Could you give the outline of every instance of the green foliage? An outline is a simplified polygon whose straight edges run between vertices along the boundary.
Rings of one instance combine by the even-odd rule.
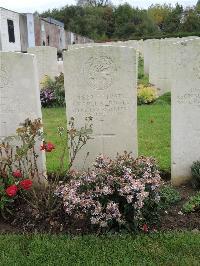
[[[154,4],[156,5],[151,5],[148,9],[148,14],[156,24],[162,31],[163,27],[163,24],[166,19],[170,14],[172,11],[172,7],[171,5],[163,4],[164,5],[158,4]]]
[[[192,179],[193,177],[192,183],[194,187],[200,187],[200,161],[197,161],[193,162],[193,163],[191,167]]]
[[[181,30],[185,32],[194,32],[192,31],[199,32],[200,30],[200,18],[199,13],[198,11],[193,9],[189,9],[188,11],[187,9],[187,14],[185,18],[184,19],[184,23],[182,25]]]
[[[152,104],[157,105],[164,105],[168,104],[166,105],[171,105],[171,92],[168,92],[164,94],[157,98],[155,102]]]
[[[161,187],[160,192],[160,208],[163,209],[169,208],[171,205],[175,204],[181,200],[181,198],[180,194],[177,189],[169,185],[167,186],[165,186]]]
[[[190,199],[183,205],[183,209],[182,207],[184,213],[189,213],[193,212],[198,211],[200,210],[200,191],[194,196],[190,197]]]
[[[183,14],[183,7],[178,4],[176,4],[175,8],[173,8],[163,23],[163,28],[164,32],[168,33],[172,33],[181,31],[181,21]]]
[[[157,97],[157,92],[156,88],[149,86],[148,87],[141,85],[139,85],[137,92],[137,99],[138,105],[147,104],[153,103],[157,98],[158,96]]]
[[[189,8],[184,8],[178,4],[174,7],[170,5],[164,4],[162,5],[158,4],[150,6],[147,10],[132,7],[127,3],[117,6],[112,5],[108,3],[104,4],[93,4],[94,1],[90,1],[92,4],[80,4],[76,6],[66,6],[60,9],[53,9],[52,11],[48,10],[42,14],[43,18],[49,16],[61,21],[65,24],[65,29],[91,38],[98,41],[137,39],[172,37],[179,36],[199,35],[200,29],[199,5]],[[88,2],[83,0],[81,2]]]
[[[65,106],[65,98],[64,81],[64,77],[63,73],[60,73],[60,75],[55,77],[55,79],[51,79],[49,76],[45,76],[41,83],[42,88],[40,94],[40,96],[42,107],[64,106]]]

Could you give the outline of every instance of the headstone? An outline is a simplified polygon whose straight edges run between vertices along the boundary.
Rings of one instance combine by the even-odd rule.
[[[152,39],[147,39],[149,40],[145,40],[143,45],[144,57],[144,72],[147,74],[149,74],[149,65],[151,54],[151,47]]]
[[[135,49],[126,47],[110,46],[99,46],[87,47],[69,51],[64,54],[64,63],[65,85],[67,113],[67,118],[74,117],[75,123],[79,128],[85,125],[85,117],[93,116],[93,139],[88,141],[88,143],[78,155],[74,165],[80,169],[89,167],[98,155],[101,153],[107,156],[114,157],[119,153],[128,152],[132,152],[134,156],[137,156],[137,55]],[[85,161],[87,151],[89,155]]]
[[[191,172],[190,168],[193,162],[200,159],[200,87],[200,40],[190,40],[188,41],[181,42],[174,44],[175,48],[174,69],[173,67],[174,77],[172,88],[172,154],[172,183],[175,185],[179,185],[191,179]]]
[[[174,39],[167,39],[155,40],[152,42],[151,49],[151,55],[149,65],[149,82],[155,86],[158,90],[158,95],[161,95],[167,92],[171,91],[170,81],[172,73],[171,72],[171,66],[173,62],[172,59],[172,51],[171,42],[172,44]]]
[[[28,48],[28,53],[36,55],[37,61],[38,72],[39,76],[39,80],[40,82],[44,79],[45,75],[49,76],[49,77],[53,78],[58,75],[57,55],[57,49],[53,47],[45,46],[35,46],[37,47]]]
[[[39,88],[38,76],[36,64],[36,60],[35,56],[28,54],[9,52],[0,52],[0,139],[2,139],[9,136],[16,135],[16,129],[19,128],[19,124],[24,122],[28,118],[32,120],[38,118],[42,118],[40,99]],[[39,173],[39,178],[44,180],[45,172],[45,155],[41,153],[40,148],[40,141],[38,141],[35,147],[35,152],[39,155],[38,159]]]
[[[63,73],[64,72],[63,67],[63,61],[57,61],[58,67],[58,74]]]
[[[149,82],[153,85],[157,87],[159,75],[158,70],[159,72],[160,56],[160,40],[152,40],[150,45],[149,43],[150,48],[149,49],[149,56],[148,54],[149,60]]]

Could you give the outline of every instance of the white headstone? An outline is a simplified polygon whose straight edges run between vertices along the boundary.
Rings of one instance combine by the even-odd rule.
[[[176,57],[174,59],[174,79],[172,87],[172,184],[179,185],[185,182],[191,178],[191,172],[190,168],[193,162],[200,159],[200,40],[191,40],[174,44]]]
[[[36,60],[35,56],[28,54],[9,52],[0,52],[0,137],[1,139],[8,136],[16,135],[16,129],[19,128],[19,124],[24,122],[26,118],[33,119],[42,118],[40,99],[38,76],[36,64]],[[36,152],[39,155],[38,160],[39,172],[39,176],[42,180],[46,174],[45,163],[45,155],[41,153],[40,148],[40,142],[39,140],[35,148]]]
[[[151,53],[151,46],[153,39],[147,39],[149,40],[145,40],[143,44],[144,58],[144,72],[147,74],[149,74],[149,68]]]
[[[173,63],[172,58],[172,50],[171,43],[173,43],[173,39],[163,39],[159,40],[154,40],[151,45],[151,55],[149,65],[149,82],[155,86],[158,90],[158,94],[161,95],[169,91],[171,91],[170,80],[172,74],[173,76],[173,73],[171,73],[172,63]]]
[[[57,53],[57,49],[53,47],[45,46],[35,46],[37,47],[28,48],[28,53],[36,55],[37,61],[38,72],[39,76],[39,80],[40,82],[44,79],[45,75],[47,75],[52,78],[53,78],[58,75]]]
[[[160,40],[152,40],[149,48],[149,56],[148,54],[149,60],[149,81],[152,85],[157,86],[158,82],[159,73],[158,72],[160,61]]]
[[[58,74],[63,73],[64,72],[63,67],[63,61],[57,61],[58,67]]]
[[[97,155],[101,153],[107,156],[115,157],[117,153],[132,152],[134,156],[137,156],[137,57],[135,49],[126,47],[106,46],[97,46],[75,49],[65,53],[64,58],[65,89],[66,93],[67,118],[74,117],[75,121],[79,128],[85,125],[85,117],[93,116],[93,137],[79,154],[74,165],[80,169],[89,167]],[[88,151],[90,153],[84,165],[84,161]]]

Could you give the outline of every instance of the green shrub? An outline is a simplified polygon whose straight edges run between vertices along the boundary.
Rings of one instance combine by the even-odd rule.
[[[40,96],[42,107],[50,107],[61,106],[65,106],[65,99],[64,80],[64,76],[62,72],[60,75],[55,77],[55,79],[51,79],[49,76],[45,76],[45,77],[41,83],[41,89]]]
[[[170,206],[176,203],[181,200],[181,197],[179,192],[174,188],[172,186],[168,185],[169,186],[163,186],[160,190],[160,208],[163,209],[169,208]]]
[[[183,206],[183,208],[182,208],[184,213],[189,213],[193,212],[198,211],[200,210],[200,190],[195,196],[191,197],[190,198]]]
[[[192,179],[192,183],[194,187],[200,187],[200,161],[197,161],[193,162],[193,163],[191,167]]]
[[[167,104],[171,105],[171,92],[168,92],[164,94],[157,98],[155,102],[154,101],[155,106],[156,104],[160,105],[164,105]]]
[[[136,159],[127,153],[122,154],[124,155],[119,155],[113,160],[103,156],[97,157],[94,164],[94,168],[84,173],[76,174],[73,179],[69,182],[60,186],[57,191],[57,195],[63,199],[63,206],[67,216],[71,217],[75,220],[81,217],[87,220],[87,224],[99,230],[113,230],[126,229],[129,231],[136,231],[139,229],[146,231],[156,225],[159,219],[158,212],[158,206],[160,198],[159,194],[160,180],[160,176],[154,159],[142,156]]]
[[[157,97],[157,92],[156,88],[149,86],[139,85],[137,95],[138,103],[139,105],[144,104],[148,104],[153,102],[157,99],[158,95]]]

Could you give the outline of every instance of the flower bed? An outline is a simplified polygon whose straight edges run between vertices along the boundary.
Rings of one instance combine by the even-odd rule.
[[[116,229],[125,228],[131,231],[136,231],[140,229],[147,230],[147,227],[152,228],[156,226],[158,217],[159,189],[160,185],[160,176],[155,163],[154,159],[142,157],[135,159],[130,154],[126,153],[123,155],[118,157],[114,160],[100,156],[97,158],[94,164],[94,169],[86,173],[82,173],[80,176],[76,173],[74,177],[69,183],[62,185],[57,189],[57,193],[63,200],[64,209],[67,216],[73,216],[75,220],[84,216],[86,220],[89,219],[90,224],[94,225],[98,228]]]

